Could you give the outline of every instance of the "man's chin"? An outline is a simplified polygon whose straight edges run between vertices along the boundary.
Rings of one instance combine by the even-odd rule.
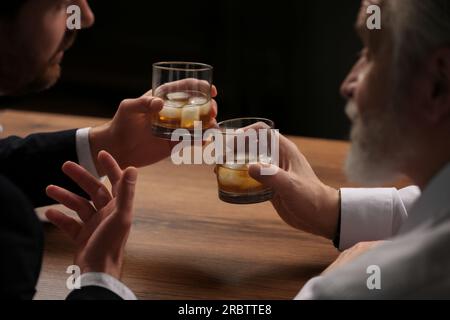
[[[345,165],[345,171],[348,179],[352,182],[367,186],[379,186],[392,183],[396,181],[400,174],[397,169],[395,158],[394,154],[386,154],[377,142],[370,143],[370,139],[365,139],[361,142],[361,131],[354,127],[352,134],[352,144]]]
[[[367,186],[380,186],[390,184],[395,182],[399,176],[399,173],[392,167],[390,163],[384,163],[374,162],[370,160],[367,160],[367,156],[360,154],[361,150],[352,150],[350,151],[345,164],[345,170],[347,178],[352,182]]]
[[[20,94],[36,93],[47,90],[56,84],[60,77],[61,73],[61,68],[59,64],[56,64],[49,67],[42,73],[36,78],[22,89],[20,90]]]

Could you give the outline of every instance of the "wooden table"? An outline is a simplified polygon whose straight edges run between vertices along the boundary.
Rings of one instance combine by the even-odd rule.
[[[212,166],[175,166],[168,160],[141,170],[137,190],[135,220],[127,248],[123,282],[131,288],[140,299],[292,299],[309,279],[321,273],[337,256],[337,252],[329,241],[292,229],[283,222],[269,203],[247,206],[227,205],[218,199],[216,182]],[[47,225],[45,257],[36,299],[63,299],[68,293],[65,283],[67,278],[66,269],[72,262],[72,244],[57,228]],[[23,136],[33,132],[46,132],[78,127],[94,126],[106,120],[102,119],[10,111],[2,111],[0,115],[0,122],[4,128],[3,136],[14,134]],[[309,160],[320,178],[326,183],[336,187],[348,185],[341,169],[348,147],[347,143],[314,139],[292,138]]]

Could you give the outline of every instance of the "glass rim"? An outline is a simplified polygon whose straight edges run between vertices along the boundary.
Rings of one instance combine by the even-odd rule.
[[[275,123],[274,121],[267,118],[255,117],[244,117],[242,118],[238,118],[226,120],[222,121],[217,124],[217,127],[220,129],[240,129],[238,128],[223,128],[223,124],[228,123],[240,121],[254,121],[254,123],[262,122],[266,124],[269,124],[270,128],[271,129],[275,129]]]
[[[194,62],[180,61],[161,61],[163,62],[158,62],[153,64],[153,68],[155,69],[171,71],[192,72],[214,71],[212,70],[214,70],[213,66],[203,63]],[[195,69],[191,69],[180,67],[172,67],[169,65],[178,65],[180,66],[185,65],[189,65],[197,67],[199,67]]]

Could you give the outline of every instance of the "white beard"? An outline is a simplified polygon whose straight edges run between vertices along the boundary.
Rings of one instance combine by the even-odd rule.
[[[396,122],[392,111],[383,111],[379,117],[374,116],[365,123],[363,123],[356,104],[351,101],[347,104],[346,112],[353,124],[351,136],[352,144],[345,166],[345,170],[348,178],[353,182],[371,186],[386,184],[393,182],[399,177],[399,159],[402,155],[401,148],[402,144],[400,134],[401,132]]]

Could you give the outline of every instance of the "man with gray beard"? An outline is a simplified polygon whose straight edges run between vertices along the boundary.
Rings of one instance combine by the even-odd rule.
[[[293,227],[334,240],[335,245],[344,252],[322,275],[309,281],[298,295],[296,299],[385,299],[450,298],[450,257],[448,253],[450,241],[450,4],[447,0],[364,0],[355,26],[364,44],[360,58],[342,85],[342,95],[348,99],[347,113],[353,123],[351,149],[346,165],[347,176],[355,182],[377,185],[393,182],[400,173],[410,177],[417,186],[404,189],[346,189],[336,190],[323,184],[316,176],[305,158],[290,141],[281,136],[280,170],[276,176],[261,176],[258,164],[251,168],[251,175],[264,184],[272,186],[276,192],[273,204],[280,216]],[[382,11],[382,30],[369,30],[366,26],[369,5],[378,5]]]

